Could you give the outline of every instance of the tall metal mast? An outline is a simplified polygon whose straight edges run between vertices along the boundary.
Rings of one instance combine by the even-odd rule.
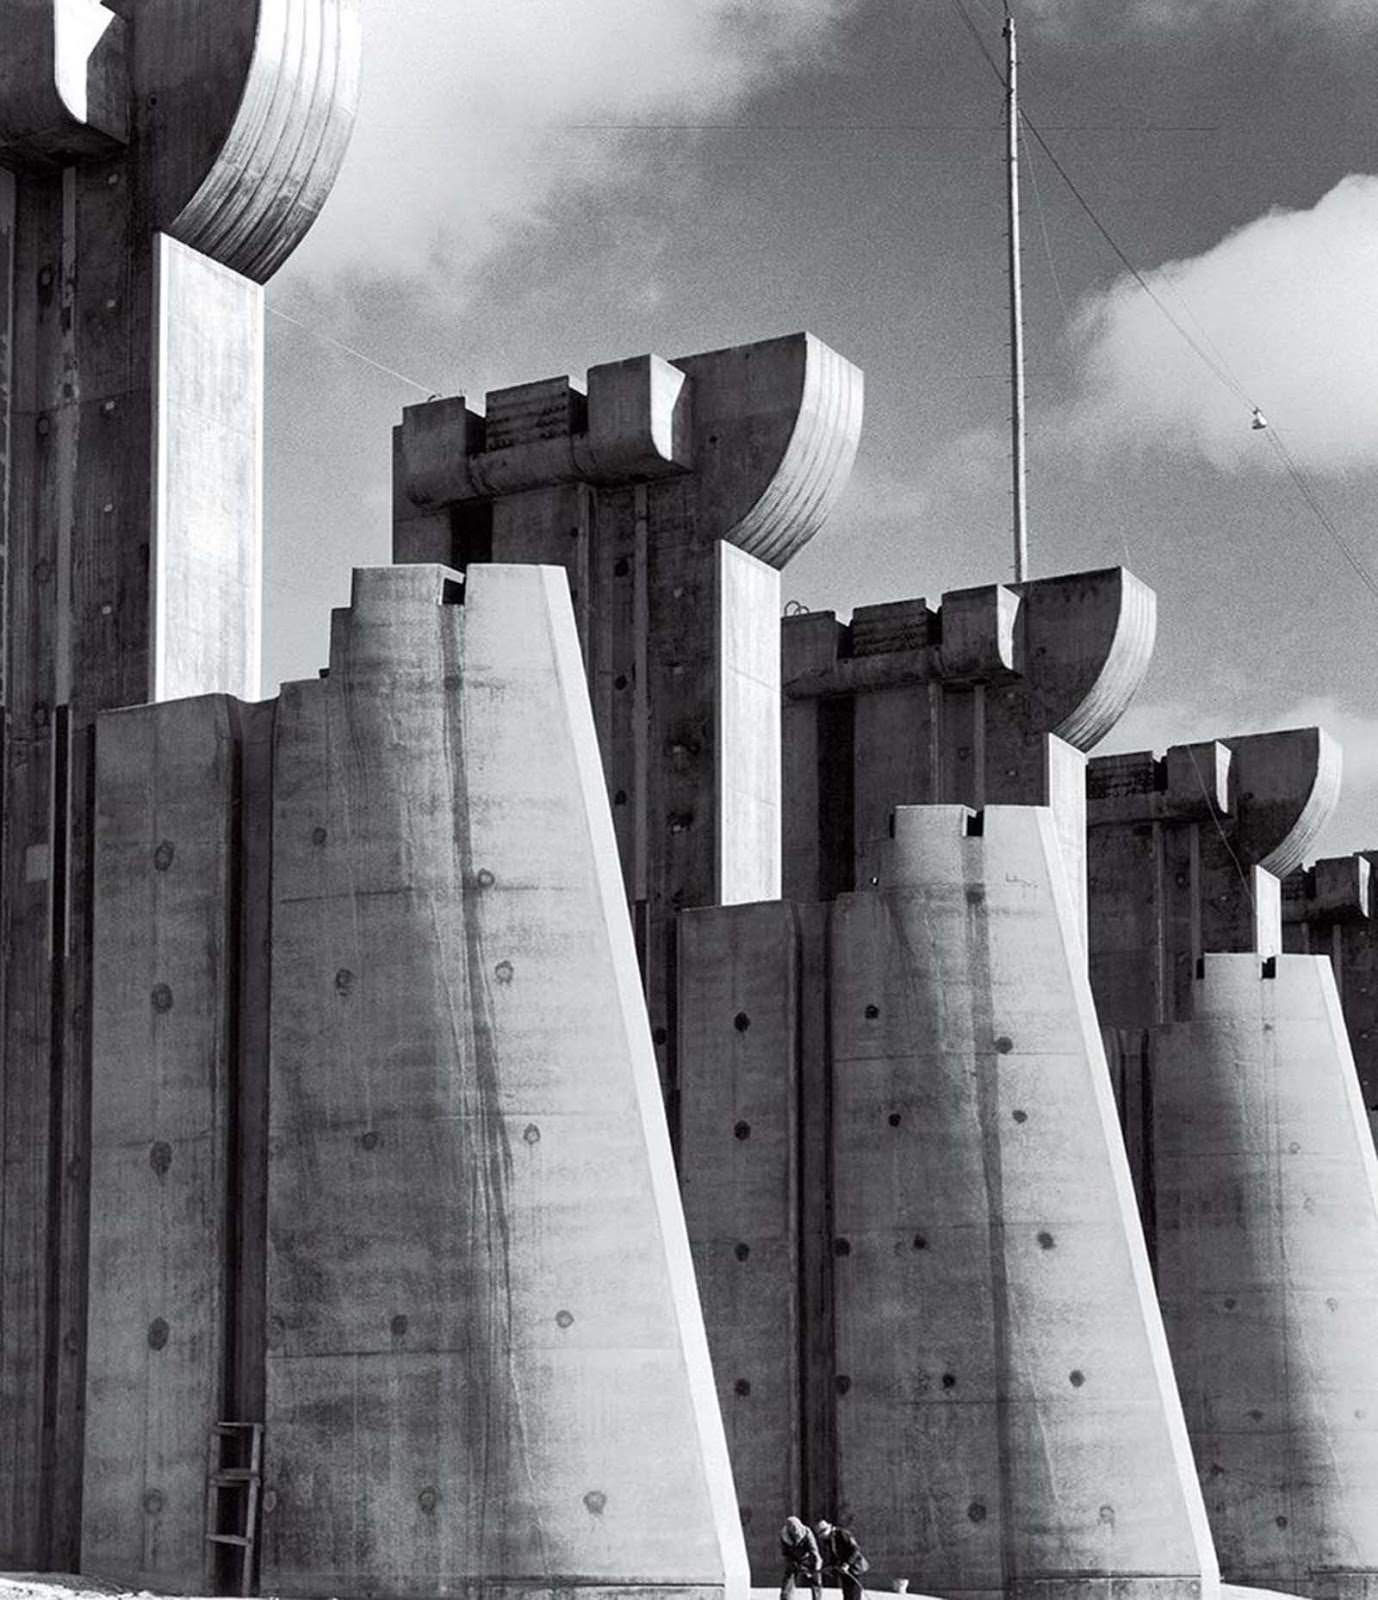
[[[1023,581],[1028,573],[1027,522],[1025,388],[1019,192],[1019,112],[1017,92],[1017,52],[1015,22],[1006,0],[1004,30],[1006,45],[1006,99],[1008,254],[1012,412],[1012,481],[1015,582]]]

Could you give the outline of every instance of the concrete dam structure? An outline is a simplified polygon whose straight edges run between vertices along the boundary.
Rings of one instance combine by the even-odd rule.
[[[1119,567],[782,619],[779,573],[825,526],[850,472],[862,424],[861,372],[806,332],[674,359],[651,355],[406,410],[394,434],[393,565],[358,570],[319,676],[258,699],[262,285],[306,232],[337,173],[356,99],[357,21],[347,0],[0,0],[10,53],[0,64],[0,435],[5,543],[0,1286],[0,1569],[63,1571],[161,1593],[739,1600],[778,1577],[778,1527],[789,1512],[850,1525],[870,1559],[869,1585],[966,1600],[1213,1600],[1225,1583],[1352,1600],[1378,1588],[1378,1405],[1367,1370],[1378,1333],[1375,918],[1368,856],[1306,863],[1340,786],[1339,751],[1320,729],[1237,736],[1130,756],[1095,756],[1145,677],[1158,629],[1153,592]]]

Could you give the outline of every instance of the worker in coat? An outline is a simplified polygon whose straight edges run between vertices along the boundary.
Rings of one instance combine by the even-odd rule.
[[[811,1529],[797,1516],[788,1516],[781,1530],[780,1542],[785,1568],[780,1591],[781,1600],[790,1600],[797,1584],[809,1587],[815,1600],[821,1600],[822,1565],[819,1548]]]
[[[870,1567],[851,1531],[821,1519],[816,1525],[817,1544],[821,1559],[824,1574],[835,1574],[842,1592],[843,1600],[863,1600],[863,1588],[859,1577]]]

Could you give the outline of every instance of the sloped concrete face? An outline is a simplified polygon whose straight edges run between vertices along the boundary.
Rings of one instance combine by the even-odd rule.
[[[748,1580],[728,1460],[699,1311],[574,621],[562,572],[547,568],[475,567],[459,607],[458,574],[417,566],[357,573],[353,609],[336,615],[329,680],[284,687],[275,762],[267,1411],[263,1590],[307,1595],[528,1594],[651,1588],[664,1595],[743,1595]]]
[[[1213,1595],[1218,1578],[1135,1209],[1053,817],[1046,808],[987,807],[978,824],[963,807],[900,807],[878,890],[840,897],[832,924],[838,1492],[842,1517],[855,1516],[874,1566],[933,1594]]]
[[[1237,1582],[1325,1597],[1367,1596],[1378,1589],[1378,1391],[1372,1359],[1378,1340],[1378,1172],[1329,963],[1323,958],[1287,954],[1267,963],[1245,954],[1208,955],[1192,992],[1190,1018],[1155,1033],[1152,1044],[1153,1143],[1159,1292],[1222,1571]]]

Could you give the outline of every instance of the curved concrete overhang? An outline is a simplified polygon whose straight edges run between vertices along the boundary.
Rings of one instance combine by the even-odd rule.
[[[1049,731],[1083,752],[1090,751],[1118,722],[1141,684],[1151,661],[1156,635],[1156,594],[1128,570],[1118,567],[1033,581],[1013,586],[1021,599],[1015,630],[1016,661]]]
[[[1338,804],[1342,778],[1342,747],[1320,727],[1310,727],[1220,740],[1231,752],[1230,787],[1237,821],[1231,843],[1244,865],[1256,865],[1281,878],[1299,868]]]
[[[823,525],[848,479],[860,437],[864,384],[861,370],[811,334],[801,333],[665,362],[651,354],[590,369],[586,396],[562,378],[490,392],[486,417],[470,411],[462,395],[406,408],[398,436],[400,489],[412,504],[427,508],[507,495],[560,482],[619,484],[674,478],[690,481],[698,536],[727,541],[775,568],[784,567]]]
[[[693,381],[693,422],[701,532],[729,542],[774,567],[783,568],[822,527],[849,478],[860,437],[864,402],[864,378],[859,368],[811,334],[801,333],[674,361]]]
[[[234,115],[222,142],[196,188],[163,227],[171,236],[258,282],[266,282],[300,243],[323,207],[344,158],[358,104],[361,37],[357,0],[257,0],[252,51]]]
[[[152,227],[257,282],[264,282],[299,244],[323,206],[342,164],[357,107],[361,43],[357,0],[0,0],[6,52],[0,62],[0,164],[39,171],[127,152]]]

